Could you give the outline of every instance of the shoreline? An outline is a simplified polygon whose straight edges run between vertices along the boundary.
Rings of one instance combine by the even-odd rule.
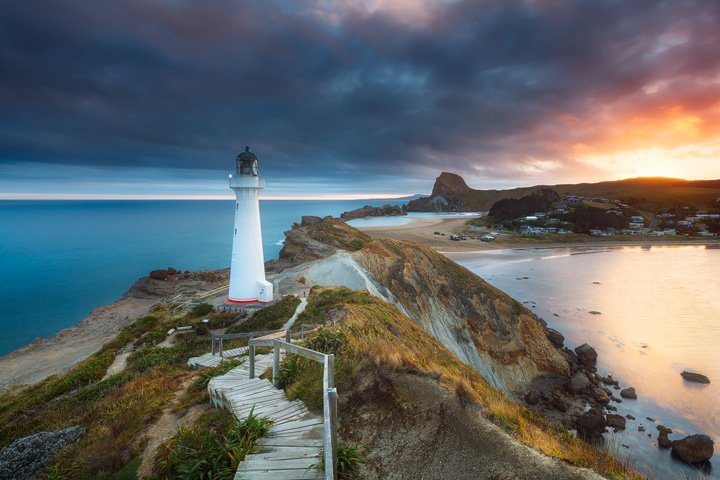
[[[446,256],[464,253],[470,253],[494,250],[572,248],[588,247],[593,248],[603,247],[646,246],[683,246],[720,245],[720,238],[707,238],[689,239],[685,237],[645,236],[632,236],[594,237],[587,235],[573,234],[551,238],[523,237],[500,238],[492,242],[484,242],[472,239],[460,241],[450,240],[449,236],[462,230],[468,218],[448,218],[437,217],[416,219],[407,224],[392,226],[357,228],[373,238],[388,238],[398,240],[418,241],[427,245]],[[445,234],[445,236],[434,234],[435,230]]]
[[[150,313],[154,307],[165,302],[184,289],[196,289],[209,290],[220,284],[223,270],[213,271],[202,270],[167,278],[167,280],[154,280],[148,277],[142,277],[135,282],[122,297],[113,303],[95,308],[81,321],[46,338],[38,338],[27,344],[0,357],[0,394],[19,386],[36,384],[52,375],[66,372],[78,363],[92,355],[119,334],[123,327],[141,317]]]

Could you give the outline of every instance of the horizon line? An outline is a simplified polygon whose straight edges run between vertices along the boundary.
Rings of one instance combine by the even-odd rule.
[[[64,200],[68,201],[79,200],[164,200],[171,201],[194,200],[235,200],[235,195],[187,195],[165,194],[77,194],[37,193],[0,193],[0,200],[30,201],[47,200]],[[417,194],[368,194],[354,193],[352,194],[324,195],[297,195],[287,196],[277,195],[259,196],[260,200],[278,201],[283,200],[291,201],[314,200],[334,201],[343,200],[399,199],[412,196]]]

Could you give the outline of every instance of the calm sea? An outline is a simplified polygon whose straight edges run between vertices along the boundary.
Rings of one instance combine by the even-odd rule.
[[[39,337],[47,337],[78,322],[96,307],[114,302],[139,278],[151,270],[170,266],[183,270],[227,268],[230,260],[234,213],[232,201],[0,201],[0,355],[22,346]],[[335,215],[368,204],[398,204],[402,201],[260,201],[265,259],[276,258],[284,240],[283,232],[303,215]]]
[[[566,344],[572,347],[587,342],[598,350],[600,373],[611,373],[624,386],[634,386],[638,393],[638,401],[626,400],[617,405],[619,413],[634,415],[638,421],[628,421],[626,431],[614,435],[611,443],[620,455],[630,459],[649,474],[650,478],[671,479],[686,478],[720,478],[720,292],[720,250],[692,247],[647,247],[507,250],[470,254],[459,261],[489,282],[525,304],[566,336]],[[714,470],[703,477],[671,458],[669,451],[658,449],[656,424],[670,426],[676,433],[671,439],[694,433],[706,433],[715,440]],[[679,374],[684,370],[697,371],[711,377],[710,386],[685,382]],[[645,432],[637,431],[640,424],[646,428]]]

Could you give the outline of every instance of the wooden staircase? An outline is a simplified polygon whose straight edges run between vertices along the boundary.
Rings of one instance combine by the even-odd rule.
[[[279,480],[292,479],[324,479],[323,471],[316,466],[320,464],[323,447],[323,418],[309,412],[300,400],[289,401],[282,390],[276,389],[270,381],[257,378],[249,379],[250,365],[246,362],[226,374],[212,379],[208,386],[211,401],[215,406],[228,409],[239,419],[244,419],[251,411],[256,416],[269,418],[272,422],[267,434],[259,443],[259,450],[247,456],[239,466],[235,479],[275,479]],[[273,365],[273,354],[255,356],[255,368],[259,374]]]

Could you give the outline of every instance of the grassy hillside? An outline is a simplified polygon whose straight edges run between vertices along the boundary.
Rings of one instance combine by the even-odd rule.
[[[360,408],[368,401],[378,402],[385,410],[377,414],[387,421],[392,417],[403,423],[403,416],[413,417],[413,412],[390,397],[392,388],[371,384],[386,381],[392,373],[414,376],[417,382],[440,387],[461,399],[465,413],[478,412],[481,417],[496,424],[517,440],[546,454],[573,465],[590,468],[611,479],[642,478],[612,457],[577,439],[566,431],[551,425],[538,416],[506,398],[501,392],[495,389],[476,371],[460,361],[439,342],[393,306],[364,291],[354,291],[343,287],[325,288],[314,287],[301,320],[325,323],[326,327],[307,340],[306,347],[335,355],[336,380],[342,404],[341,418],[356,418],[353,408]],[[310,408],[322,408],[321,389],[322,368],[319,364],[297,357],[289,357],[281,364],[281,380],[290,398],[302,398]],[[385,424],[387,438],[381,429],[364,420],[354,423],[354,428],[369,429],[378,446],[367,445],[371,457],[376,446],[380,452],[392,441],[393,431]],[[373,392],[370,399],[358,399],[369,383]],[[485,454],[478,449],[473,455],[480,457]],[[431,443],[441,442],[441,438],[430,438]],[[360,436],[363,432],[344,432]],[[455,452],[460,457],[468,452]],[[424,417],[422,422],[435,421]],[[458,430],[452,436],[464,434]],[[469,404],[480,408],[466,408]]]
[[[437,179],[433,193],[439,193],[445,196],[452,196],[454,191],[463,202],[462,211],[486,211],[497,201],[509,198],[520,198],[546,188],[553,189],[561,195],[571,193],[588,197],[603,197],[611,200],[617,199],[641,209],[649,209],[691,206],[708,208],[713,205],[720,206],[716,201],[720,196],[720,180],[696,181],[658,177],[639,178],[593,183],[541,185],[504,190],[481,190],[462,188],[452,190],[458,183],[456,175],[444,173]],[[409,203],[409,209],[419,211],[427,208],[428,198]]]

